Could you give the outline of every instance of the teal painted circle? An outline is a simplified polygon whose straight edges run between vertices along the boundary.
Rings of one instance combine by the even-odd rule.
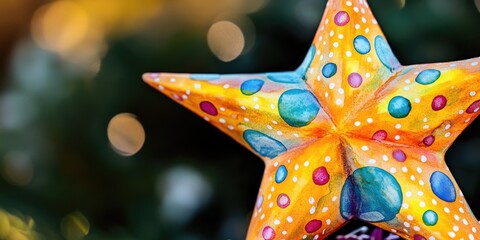
[[[364,167],[354,171],[346,180],[341,193],[340,202],[340,212],[343,218],[348,220],[354,218],[368,222],[384,222],[394,219],[399,212],[401,208],[403,200],[402,190],[400,185],[393,175],[382,169],[375,167]]]
[[[416,82],[423,85],[429,85],[435,82],[440,78],[441,74],[442,73],[438,70],[432,69],[428,69],[419,73],[417,77],[416,78]]]
[[[242,83],[240,88],[242,93],[243,94],[249,96],[253,95],[261,90],[264,84],[264,81],[259,79],[251,79],[253,80],[248,80]]]
[[[393,72],[401,67],[401,65],[393,53],[390,47],[386,41],[382,36],[379,35],[375,38],[374,45],[377,56],[384,66],[388,68],[389,70]]]
[[[284,121],[288,124],[293,127],[303,127],[309,125],[316,117],[320,110],[320,104],[317,99],[310,91],[301,89],[293,89],[285,92],[280,96],[278,104],[278,110],[280,115]]]
[[[438,215],[435,211],[429,210],[427,210],[423,215],[422,219],[424,223],[428,226],[433,226],[437,224],[438,220]]]
[[[246,130],[243,135],[244,140],[249,144],[249,146],[261,156],[270,158],[272,159],[283,153],[287,150],[285,146],[279,141],[267,135],[257,131],[253,130]]]
[[[275,176],[275,182],[278,183],[282,183],[286,178],[288,174],[288,172],[287,168],[283,165],[281,165],[277,170]]]
[[[404,97],[400,96],[396,96],[390,100],[388,107],[388,111],[391,116],[395,118],[404,118],[408,116],[412,108],[411,103],[409,100]]]
[[[455,187],[453,183],[449,177],[444,173],[439,171],[436,171],[431,175],[430,180],[431,188],[434,194],[442,200],[446,202],[454,202],[456,199],[456,194]]]
[[[337,72],[337,65],[333,63],[327,63],[322,69],[322,75],[326,78],[330,78],[334,76]]]
[[[355,37],[353,44],[356,51],[361,54],[363,55],[369,53],[371,50],[371,46],[369,41],[365,36],[361,35]]]
[[[279,72],[275,73],[267,73],[267,78],[275,82],[288,84],[292,84],[299,83],[304,81],[302,77],[295,72]]]

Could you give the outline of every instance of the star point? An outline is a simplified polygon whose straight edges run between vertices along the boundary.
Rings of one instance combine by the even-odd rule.
[[[355,219],[370,223],[407,239],[480,239],[480,225],[468,206],[459,188],[444,161],[444,154],[455,139],[480,113],[480,73],[479,58],[449,63],[402,66],[395,56],[365,0],[329,0],[318,31],[303,63],[294,71],[274,73],[248,74],[188,74],[150,73],[143,76],[147,83],[197,114],[265,160],[266,168],[246,239],[322,239],[333,233],[350,220]]]

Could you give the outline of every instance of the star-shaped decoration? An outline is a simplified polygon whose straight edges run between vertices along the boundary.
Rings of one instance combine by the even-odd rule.
[[[366,0],[329,0],[322,22],[304,61],[296,71],[274,73],[233,75],[149,73],[144,75],[144,81],[194,112],[255,153],[265,161],[266,168],[249,229],[247,239],[322,239],[333,233],[352,218],[370,223],[407,239],[480,239],[480,224],[471,211],[444,160],[444,154],[457,136],[480,114],[480,58],[456,62],[402,66],[392,52]]]

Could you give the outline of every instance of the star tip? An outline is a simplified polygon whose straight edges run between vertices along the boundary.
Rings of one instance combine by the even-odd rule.
[[[159,78],[159,74],[155,73],[144,73],[142,76],[143,81],[147,83],[154,82],[156,78],[157,79]]]

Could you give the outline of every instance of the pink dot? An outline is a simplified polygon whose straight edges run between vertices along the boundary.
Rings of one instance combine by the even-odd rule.
[[[322,222],[319,220],[313,219],[315,220],[312,220],[306,224],[305,229],[307,233],[312,233],[320,229],[322,225]]]
[[[273,240],[275,238],[276,234],[273,228],[269,226],[267,226],[263,229],[262,234],[262,235],[265,240]]]
[[[420,235],[416,234],[414,236],[414,240],[428,240],[426,238]]]
[[[466,111],[468,114],[472,114],[478,112],[480,109],[480,100],[478,100],[476,101],[469,106]]]
[[[213,116],[217,116],[218,114],[218,112],[216,108],[212,103],[207,101],[204,101],[200,103],[200,107],[202,111],[208,114]]]
[[[348,81],[349,85],[353,88],[357,88],[360,87],[363,81],[363,79],[361,75],[355,72],[353,73],[351,73],[348,77]]]
[[[434,111],[438,111],[443,109],[446,105],[447,104],[447,100],[445,96],[441,95],[435,97],[432,102],[431,106]]]
[[[281,193],[283,194],[279,194],[279,196],[277,198],[277,205],[281,208],[283,209],[284,208],[288,207],[290,204],[290,199],[287,194]]]
[[[350,20],[349,14],[347,12],[343,11],[340,11],[335,15],[334,20],[335,24],[339,26],[345,26]]]
[[[402,150],[398,149],[397,149],[392,152],[392,154],[393,158],[397,160],[397,161],[404,162],[406,159],[406,155]]]
[[[330,179],[330,176],[326,168],[324,167],[320,167],[316,169],[315,169],[312,175],[313,181],[316,185],[324,185],[328,183]]]
[[[373,136],[372,137],[373,140],[381,141],[386,139],[388,135],[386,131],[384,130],[380,130],[376,132],[375,132]]]
[[[423,139],[423,143],[427,146],[431,146],[435,141],[435,137],[432,135],[430,135],[428,136]]]

